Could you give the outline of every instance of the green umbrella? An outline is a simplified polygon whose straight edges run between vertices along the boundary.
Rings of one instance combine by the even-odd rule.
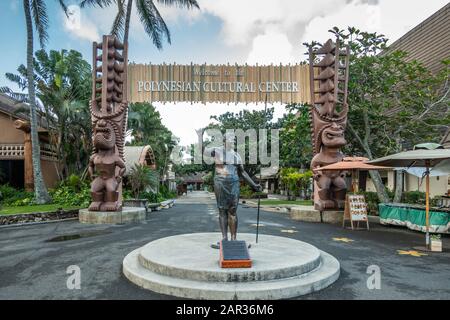
[[[450,149],[444,149],[442,145],[431,143],[423,143],[415,146],[413,150],[401,152],[369,161],[367,163],[378,165],[394,167],[425,167],[426,169],[425,173],[426,183],[426,246],[428,249],[430,244],[429,227],[429,177],[430,171],[429,169],[435,166],[442,161],[450,158]]]

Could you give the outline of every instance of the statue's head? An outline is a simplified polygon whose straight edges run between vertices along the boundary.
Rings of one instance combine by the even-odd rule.
[[[314,153],[319,153],[322,147],[323,146],[331,148],[339,148],[345,146],[346,142],[344,134],[345,134],[346,120],[347,122],[346,112],[347,110],[344,111],[341,117],[330,117],[326,115],[322,115],[315,107],[312,111],[313,135],[313,143]]]
[[[340,147],[345,146],[346,142],[344,135],[345,130],[343,126],[340,124],[336,122],[331,122],[329,125],[324,128],[321,134],[321,138],[322,142],[323,145],[329,147],[336,147],[336,148]]]
[[[112,126],[106,120],[100,119],[96,124],[94,131],[94,136],[93,143],[96,148],[102,150],[114,149],[116,142],[116,138],[114,130]]]

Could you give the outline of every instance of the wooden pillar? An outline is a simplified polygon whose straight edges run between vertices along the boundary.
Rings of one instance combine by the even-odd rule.
[[[33,174],[32,153],[32,147],[30,130],[30,126],[29,122],[21,120],[15,120],[14,124],[16,128],[24,132],[24,185],[26,191],[34,191],[34,178]]]

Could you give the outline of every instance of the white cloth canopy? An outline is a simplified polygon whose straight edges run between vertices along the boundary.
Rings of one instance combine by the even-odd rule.
[[[430,169],[430,177],[437,176],[441,176],[450,175],[450,159],[439,162],[435,167],[431,168]],[[410,174],[420,178],[424,176],[426,169],[425,167],[412,167],[408,168],[404,167],[402,168],[397,168],[394,170],[403,170]]]

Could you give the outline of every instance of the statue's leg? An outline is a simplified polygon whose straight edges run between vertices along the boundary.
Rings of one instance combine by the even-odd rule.
[[[322,211],[329,208],[333,208],[335,204],[333,200],[331,200],[330,195],[331,178],[324,174],[324,175],[321,176],[317,182],[319,199],[317,203],[316,204],[316,208],[321,211]]]
[[[333,181],[333,188],[334,198],[336,202],[336,206],[340,209],[343,209],[345,205],[345,197],[347,189],[347,187],[346,182],[344,178],[339,176],[340,177],[336,177]]]
[[[90,211],[99,211],[101,206],[104,201],[104,190],[105,184],[103,179],[99,177],[96,177],[91,184],[91,193],[92,201],[88,209]]]
[[[227,210],[225,209],[219,209],[219,222],[223,240],[228,240],[228,217]]]
[[[228,223],[230,227],[231,239],[232,240],[236,240],[238,223],[237,212],[237,208],[235,207],[231,207],[228,211]]]
[[[114,178],[110,178],[106,180],[106,182],[105,203],[102,205],[102,209],[106,211],[116,211],[120,210],[121,206],[119,203],[118,198],[117,186],[118,186],[117,180]]]

